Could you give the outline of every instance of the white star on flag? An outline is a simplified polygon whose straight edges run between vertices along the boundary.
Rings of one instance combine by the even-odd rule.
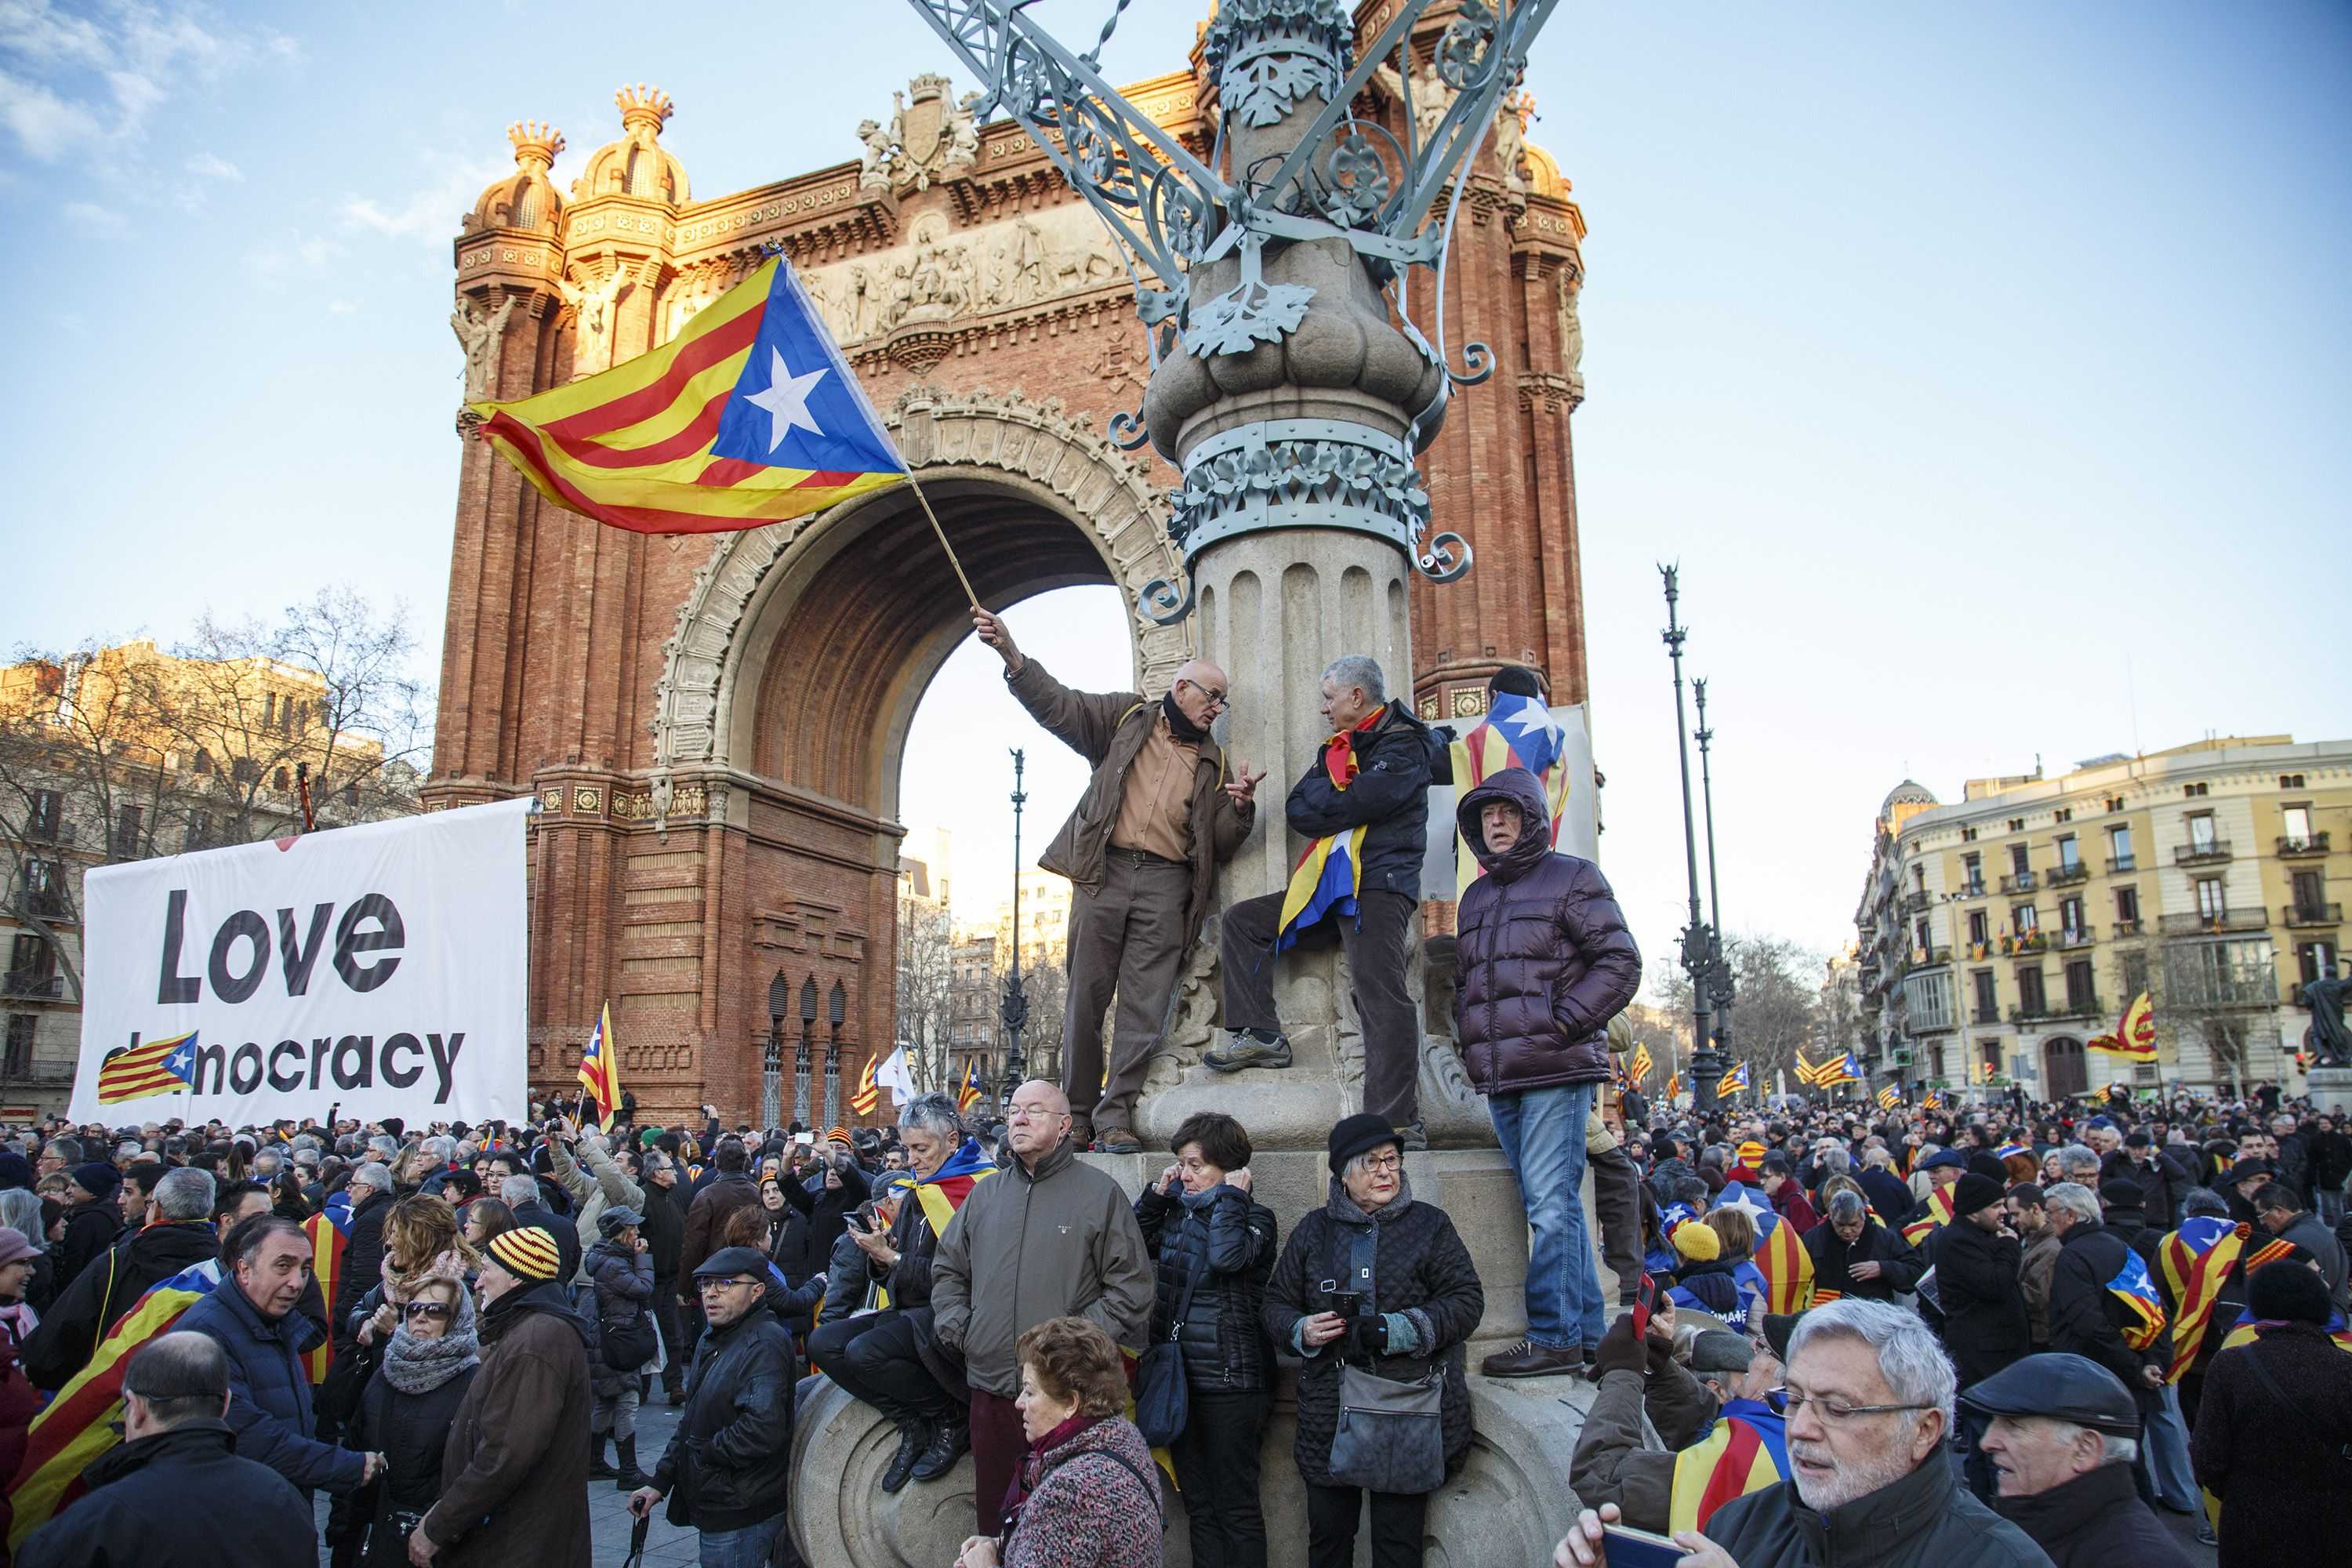
[[[1745,1187],[1740,1187],[1738,1198],[1735,1201],[1717,1204],[1718,1208],[1737,1209],[1746,1213],[1751,1223],[1759,1228],[1762,1217],[1776,1212],[1769,1206],[1758,1205]]]
[[[1545,708],[1536,702],[1529,702],[1505,721],[1506,726],[1516,731],[1523,737],[1537,734],[1543,735],[1556,751],[1559,731]]]
[[[794,375],[779,350],[772,347],[772,383],[765,390],[747,396],[747,401],[772,415],[772,455],[795,426],[820,437],[826,434],[807,411],[807,398],[815,386],[830,371],[824,366],[804,374]]]
[[[175,1074],[184,1076],[192,1065],[192,1055],[185,1047],[175,1052],[171,1059],[171,1068]]]

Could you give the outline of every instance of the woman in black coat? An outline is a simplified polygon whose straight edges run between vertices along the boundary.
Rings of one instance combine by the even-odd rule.
[[[1137,1219],[1156,1267],[1152,1343],[1177,1342],[1187,1384],[1188,1424],[1168,1448],[1187,1509],[1193,1563],[1263,1568],[1266,1559],[1258,1460],[1271,1395],[1270,1363],[1261,1321],[1267,1279],[1276,1260],[1276,1216],[1252,1200],[1251,1143],[1240,1122],[1218,1112],[1200,1112],[1185,1120],[1171,1142],[1176,1159],[1137,1200]]]
[[[357,1416],[343,1439],[345,1447],[384,1454],[385,1470],[358,1496],[355,1513],[367,1522],[364,1568],[408,1568],[407,1536],[440,1497],[443,1453],[453,1419],[480,1364],[474,1307],[461,1280],[439,1276],[419,1285],[402,1309],[402,1320],[386,1344],[381,1364],[362,1394]]]
[[[1361,1114],[1340,1121],[1328,1140],[1328,1163],[1334,1173],[1327,1205],[1303,1216],[1285,1247],[1268,1284],[1262,1321],[1276,1344],[1301,1357],[1295,1458],[1307,1489],[1311,1561],[1350,1562],[1367,1491],[1335,1480],[1328,1467],[1338,1417],[1342,1360],[1391,1381],[1411,1382],[1442,1369],[1441,1431],[1446,1472],[1457,1472],[1469,1449],[1472,1421],[1462,1347],[1484,1316],[1483,1290],[1471,1258],[1447,1215],[1412,1197],[1403,1172],[1401,1136],[1378,1116]],[[1422,1563],[1427,1495],[1371,1491],[1370,1504],[1373,1568],[1416,1568]],[[1344,1292],[1358,1297],[1355,1318],[1343,1317],[1332,1297]],[[1355,1259],[1370,1248],[1372,1276],[1364,1279]]]
[[[2258,1322],[2256,1341],[2218,1352],[2207,1373],[2192,1437],[2192,1460],[2198,1484],[2220,1500],[2220,1568],[2264,1568],[2312,1560],[2339,1535],[2352,1439],[2352,1358],[2332,1340],[2326,1326],[2332,1312],[2324,1279],[2315,1268],[2282,1260],[2257,1269],[2248,1280],[2249,1310]]]

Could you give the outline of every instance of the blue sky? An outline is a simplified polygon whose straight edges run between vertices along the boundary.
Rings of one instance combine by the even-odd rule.
[[[1606,864],[1654,960],[1666,959],[1682,895],[1670,711],[1654,562],[1683,561],[1693,672],[1712,675],[1727,921],[1828,946],[1845,941],[1876,803],[1906,773],[1949,798],[1961,778],[2229,731],[2345,735],[2352,645],[2331,613],[2346,547],[2352,268],[2352,12],[2339,5],[1741,5],[1560,6],[1533,59],[1537,141],[1557,155],[1587,214],[1586,405],[1575,423]],[[854,155],[853,125],[946,52],[897,4],[671,5],[652,26],[641,6],[58,5],[0,0],[0,282],[17,301],[1,641],[182,633],[199,610],[266,611],[331,581],[407,600],[433,647],[446,593],[460,354],[446,326],[456,216],[509,161],[507,122],[551,119],[570,138],[558,182],[618,130],[614,87],[651,80],[679,104],[665,139],[708,196]],[[1023,738],[982,654],[953,660],[918,730],[919,752],[983,753]],[[1127,79],[1171,68],[1206,7],[1150,0],[1128,12],[1105,66]],[[908,791],[908,820],[954,826],[961,879],[997,876],[1002,809]],[[1031,608],[1034,634],[1081,660],[1118,641],[1118,610],[1106,590]],[[1050,832],[1077,776],[1038,736],[1032,808]],[[1032,11],[1071,39],[1090,40],[1109,0],[1045,0]]]

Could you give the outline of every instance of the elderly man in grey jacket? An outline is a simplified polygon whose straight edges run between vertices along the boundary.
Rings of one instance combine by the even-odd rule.
[[[969,1389],[976,1510],[982,1532],[999,1525],[999,1507],[1027,1443],[1014,1399],[1021,1386],[1015,1343],[1025,1330],[1054,1318],[1076,1315],[1097,1323],[1116,1343],[1140,1352],[1148,1337],[1153,1300],[1152,1262],[1127,1194],[1109,1174],[1076,1161],[1068,1100],[1056,1085],[1034,1079],[1019,1086],[1008,1110],[1006,1139],[1014,1160],[994,1178],[978,1182],[940,1240],[932,1266],[932,1332],[938,1343],[963,1358]]]

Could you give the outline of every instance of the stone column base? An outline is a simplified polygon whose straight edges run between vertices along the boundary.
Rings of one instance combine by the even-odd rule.
[[[2337,1115],[2352,1112],[2352,1068],[2316,1067],[2311,1069],[2307,1076],[2306,1090],[2315,1108],[2324,1112]]]

